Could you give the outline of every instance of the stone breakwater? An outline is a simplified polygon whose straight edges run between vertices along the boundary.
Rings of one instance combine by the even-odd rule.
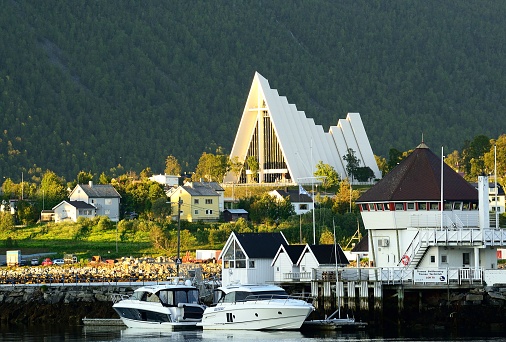
[[[59,266],[9,267],[0,268],[0,284],[41,284],[64,283],[91,283],[102,282],[106,283],[129,282],[164,281],[177,276],[177,266],[172,262],[151,262],[128,258],[116,263],[103,263],[80,265],[75,264]],[[203,264],[195,264],[188,263],[180,265],[179,276],[186,278],[199,277],[198,281],[214,279],[221,274],[221,270],[220,265],[215,263]]]
[[[47,324],[57,324],[78,325],[82,324],[82,319],[86,317],[91,318],[119,318],[112,308],[112,293],[129,294],[137,287],[143,284],[139,283],[138,285],[110,285],[106,286],[84,285],[31,285],[0,286],[0,323]]]

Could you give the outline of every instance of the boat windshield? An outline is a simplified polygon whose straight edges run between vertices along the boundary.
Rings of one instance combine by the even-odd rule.
[[[235,291],[229,293],[222,297],[221,301],[228,303],[241,301],[266,300],[274,299],[287,298],[288,294],[284,291],[265,291],[253,292],[239,291]]]
[[[162,290],[157,293],[162,303],[167,306],[178,306],[179,303],[193,303],[197,304],[199,299],[199,294],[197,289],[178,289],[174,290]]]

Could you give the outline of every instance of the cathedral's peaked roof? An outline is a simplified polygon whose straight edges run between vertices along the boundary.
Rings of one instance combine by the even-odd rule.
[[[381,177],[364,127],[359,113],[348,113],[347,118],[338,120],[337,125],[331,126],[328,132],[324,131],[323,126],[315,124],[313,118],[307,118],[305,113],[289,102],[285,96],[281,96],[276,89],[271,88],[267,80],[256,71],[250,90],[231,152],[230,158],[238,158],[239,162],[243,163],[249,155],[256,157],[260,167],[259,174],[272,175],[272,174],[288,176],[295,183],[304,183],[309,184],[314,177],[315,167],[320,161],[333,167],[341,177],[346,177],[346,162],[342,159],[348,152],[349,148],[353,149],[357,158],[361,160],[362,164],[371,168],[377,178]],[[240,177],[230,172],[225,176],[225,182],[235,182]],[[258,182],[264,182],[261,176]]]
[[[423,200],[432,201],[441,201],[441,158],[434,154],[423,142],[405,159],[385,176],[378,183],[363,194],[356,202],[362,202]],[[443,162],[443,199],[450,201],[478,201],[478,191],[469,183],[447,165]]]

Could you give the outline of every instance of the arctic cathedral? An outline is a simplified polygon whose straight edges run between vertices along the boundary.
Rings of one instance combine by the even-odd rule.
[[[238,172],[229,172],[225,177],[224,182],[247,183],[254,181],[260,183],[270,183],[309,184],[314,181],[314,174],[317,165],[320,161],[333,167],[342,179],[348,176],[346,172],[346,161],[342,158],[348,153],[348,149],[352,149],[359,160],[361,167],[368,167],[374,172],[375,178],[380,179],[381,174],[377,165],[364,127],[359,113],[348,113],[346,119],[339,119],[337,125],[331,127],[326,133],[321,125],[315,125],[313,118],[307,118],[304,112],[298,110],[294,104],[290,104],[285,96],[279,96],[277,89],[271,89],[268,81],[256,71],[246,103],[230,156],[245,166]]]

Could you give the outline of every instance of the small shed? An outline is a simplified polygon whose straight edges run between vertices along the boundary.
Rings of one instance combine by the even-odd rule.
[[[243,218],[248,221],[248,212],[244,209],[225,209],[223,213],[223,218],[225,222],[234,222],[238,220],[239,218]]]

